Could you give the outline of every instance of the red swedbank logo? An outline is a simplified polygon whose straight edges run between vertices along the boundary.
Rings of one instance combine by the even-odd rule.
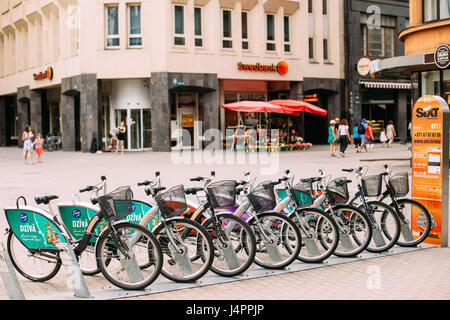
[[[47,79],[52,80],[53,78],[53,71],[52,67],[48,67],[46,71],[38,73],[39,74],[33,74],[34,81],[35,80],[40,80]]]
[[[285,61],[281,61],[277,65],[273,64],[269,65],[264,65],[259,63],[253,64],[243,64],[242,62],[238,62],[238,70],[241,71],[246,71],[267,72],[277,72],[283,75],[287,73],[288,71],[288,65]]]

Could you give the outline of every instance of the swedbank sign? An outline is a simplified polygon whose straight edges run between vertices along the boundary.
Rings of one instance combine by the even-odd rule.
[[[280,61],[277,65],[273,64],[269,65],[265,65],[260,63],[252,64],[245,64],[241,62],[237,62],[238,69],[239,71],[243,71],[264,72],[277,72],[282,75],[286,74],[288,71],[288,64],[284,61]]]

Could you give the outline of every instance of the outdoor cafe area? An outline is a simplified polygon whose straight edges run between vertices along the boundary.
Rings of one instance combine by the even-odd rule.
[[[326,117],[328,111],[303,101],[287,100],[273,100],[268,102],[258,101],[241,101],[222,105],[223,108],[236,113],[234,115],[237,122],[235,126],[227,126],[227,134],[224,144],[224,148],[234,150],[251,152],[266,151],[281,151],[304,150],[311,148],[312,144],[305,140],[299,135],[298,128],[300,124],[300,116],[302,112],[307,112]],[[276,134],[271,130],[279,130]]]

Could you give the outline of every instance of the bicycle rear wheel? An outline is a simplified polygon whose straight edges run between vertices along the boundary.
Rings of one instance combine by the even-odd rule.
[[[340,257],[350,257],[355,256],[364,251],[371,241],[372,235],[372,230],[370,222],[363,212],[357,208],[346,205],[338,205],[333,207],[333,211],[331,215],[338,227],[339,233],[339,243],[333,254]]]
[[[86,248],[80,255],[78,259],[81,271],[82,271],[83,275],[89,275],[87,276],[95,275],[101,272],[100,268],[98,266],[97,260],[95,254],[95,243],[90,243]]]
[[[217,214],[215,218],[213,217],[205,221],[202,226],[205,227],[212,239],[214,246],[214,259],[210,269],[215,273],[221,276],[228,277],[239,275],[245,271],[250,267],[254,260],[256,252],[256,240],[252,230],[246,222],[239,218],[231,214]],[[217,220],[213,223],[213,219]]]
[[[155,236],[147,229],[139,225],[126,222],[119,222],[107,227],[101,234],[96,245],[95,251],[98,264],[102,273],[106,279],[116,286],[126,290],[141,290],[150,285],[160,275],[163,260],[160,246]],[[147,268],[141,269],[139,265],[147,264]]]
[[[293,222],[297,224],[301,233],[302,238],[302,242],[304,245],[297,259],[303,262],[310,263],[317,263],[323,261],[333,254],[339,243],[339,236],[338,227],[333,219],[324,211],[316,208],[301,208],[289,215]]]
[[[161,272],[167,279],[177,282],[183,283],[196,281],[209,271],[214,258],[214,247],[211,238],[205,228],[195,221],[185,218],[176,218],[167,220],[160,225],[153,231],[161,246],[164,258],[164,262]]]
[[[369,210],[368,215],[369,213],[376,224],[372,228],[372,239],[366,250],[374,253],[378,253],[386,251],[393,247],[399,238],[400,234],[400,221],[394,210],[388,205],[379,201],[368,201],[367,206]]]
[[[398,199],[396,201],[402,217],[400,217],[400,227],[401,231],[397,243],[399,246],[408,247],[416,246],[424,241],[428,236],[433,227],[433,223],[430,212],[426,208],[426,207],[419,202],[411,199]],[[421,231],[417,232],[412,231],[413,220],[419,228],[420,227]],[[390,207],[394,207],[392,203]]]
[[[251,227],[255,235],[256,241],[256,253],[254,261],[259,266],[270,269],[279,269],[284,268],[291,264],[298,256],[300,252],[302,244],[302,239],[300,231],[294,222],[288,217],[278,213],[263,213],[249,219],[248,223]]]
[[[34,250],[26,248],[18,239],[13,232],[9,232],[7,240],[7,250],[13,265],[20,274],[31,281],[42,282],[50,280],[57,274],[61,267],[61,262],[58,249]]]

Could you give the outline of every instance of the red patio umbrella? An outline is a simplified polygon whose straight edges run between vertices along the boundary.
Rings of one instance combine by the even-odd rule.
[[[280,113],[294,115],[299,116],[300,112],[295,110],[278,105],[262,101],[241,101],[227,104],[223,104],[222,107],[233,111],[244,112],[261,112]]]
[[[269,101],[270,104],[274,104],[282,107],[286,110],[293,112],[307,112],[318,115],[323,116],[327,116],[327,110],[321,108],[309,103],[303,101],[291,100],[285,99],[287,100],[275,100]]]

